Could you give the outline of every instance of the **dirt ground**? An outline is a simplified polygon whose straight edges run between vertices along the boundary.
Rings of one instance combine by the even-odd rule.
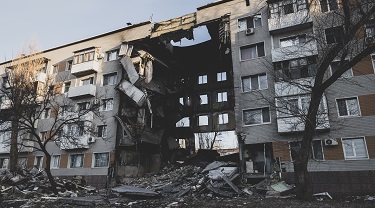
[[[329,199],[327,198],[308,202],[296,200],[292,196],[287,198],[267,198],[261,195],[257,195],[246,197],[224,198],[207,195],[202,195],[200,196],[189,196],[177,199],[173,198],[136,199],[132,199],[125,197],[112,198],[111,200],[104,200],[106,204],[96,205],[87,205],[89,206],[76,205],[69,203],[64,203],[64,200],[36,200],[30,199],[28,201],[23,200],[17,203],[2,203],[0,207],[8,207],[35,208],[39,207],[44,208],[54,207],[58,208],[63,207],[94,207],[105,208],[114,207],[153,208],[186,207],[192,208],[197,207],[205,208],[208,207],[244,207],[271,208],[276,207],[281,208],[285,207],[290,208],[299,208],[303,207],[310,208],[358,208],[356,207],[365,208],[375,208],[375,200],[366,200],[370,197],[350,197]]]

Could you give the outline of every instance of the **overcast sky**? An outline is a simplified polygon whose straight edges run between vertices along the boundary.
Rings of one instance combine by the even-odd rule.
[[[111,31],[125,26],[129,22],[134,24],[146,21],[158,22],[191,13],[196,11],[196,8],[215,1],[216,0],[145,0],[141,1],[127,0],[65,0],[61,1],[41,0],[8,0],[2,2],[0,16],[1,33],[0,34],[0,62],[16,57],[20,50],[22,48],[34,39],[38,41],[38,49],[43,50]]]

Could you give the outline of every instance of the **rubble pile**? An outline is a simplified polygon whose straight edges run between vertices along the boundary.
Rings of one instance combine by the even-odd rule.
[[[75,177],[71,180],[55,178],[55,182],[57,183],[57,189],[58,193],[57,195],[52,192],[51,186],[49,181],[44,171],[39,171],[35,169],[27,170],[25,169],[16,173],[12,173],[7,170],[1,172],[0,177],[0,196],[3,201],[6,205],[13,206],[20,206],[20,204],[24,204],[37,203],[43,200],[58,200],[64,198],[69,198],[73,197],[93,195],[97,192],[95,187],[85,186],[85,182],[82,177],[79,176]]]
[[[239,172],[237,167],[232,163],[214,161],[208,165],[203,170],[202,168],[190,165],[179,167],[172,166],[163,168],[159,174],[147,177],[133,179],[125,183],[122,189],[118,187],[111,189],[115,192],[121,193],[125,195],[151,196],[145,193],[137,193],[133,192],[128,188],[133,187],[143,188],[145,190],[151,190],[165,197],[171,196],[176,197],[181,197],[188,194],[194,195],[197,194],[204,194],[217,195],[225,197],[231,197],[246,193],[239,189],[235,183],[239,181]]]

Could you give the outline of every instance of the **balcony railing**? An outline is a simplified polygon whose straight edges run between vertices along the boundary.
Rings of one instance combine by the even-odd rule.
[[[304,127],[305,127],[304,121],[301,117],[297,116],[293,116],[293,117],[280,118],[278,117],[277,119],[278,133],[285,133],[300,132],[304,131]],[[319,130],[326,130],[330,129],[330,125],[328,115],[327,113],[323,113],[325,114],[321,114],[317,115],[317,125],[316,129]]]
[[[90,136],[89,135],[85,135],[83,136],[78,137],[73,141],[69,141],[69,140],[64,138],[60,139],[60,149],[64,150],[75,149],[88,149],[89,147],[89,140]]]
[[[95,96],[96,92],[96,85],[90,84],[86,85],[84,85],[75,87],[71,87],[68,92],[68,97],[71,98],[88,97]]]
[[[293,59],[311,56],[319,54],[318,53],[317,44],[315,40],[311,40],[306,43],[298,45],[291,46],[279,48],[272,49],[271,54],[272,52],[272,62],[276,62]]]
[[[305,25],[309,23],[312,23],[312,19],[308,10],[303,10],[295,12],[286,15],[282,15],[272,18],[268,19],[269,32],[273,32],[274,31],[288,28]]]
[[[72,65],[71,72],[72,74],[77,76],[81,76],[92,73],[98,72],[99,65],[98,61],[94,60],[91,61],[85,62],[84,62],[77,64]]]

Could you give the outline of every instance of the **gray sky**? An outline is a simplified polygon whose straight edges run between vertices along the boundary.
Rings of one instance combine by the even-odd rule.
[[[142,1],[118,0],[65,0],[61,1],[43,0],[8,0],[2,2],[0,16],[1,33],[0,37],[0,62],[16,57],[20,50],[35,38],[38,43],[38,49],[43,50],[75,41],[111,31],[126,26],[126,22],[137,23],[147,21],[152,19],[152,22],[157,22],[195,12],[197,7],[202,6],[215,1],[216,0],[146,0]]]

